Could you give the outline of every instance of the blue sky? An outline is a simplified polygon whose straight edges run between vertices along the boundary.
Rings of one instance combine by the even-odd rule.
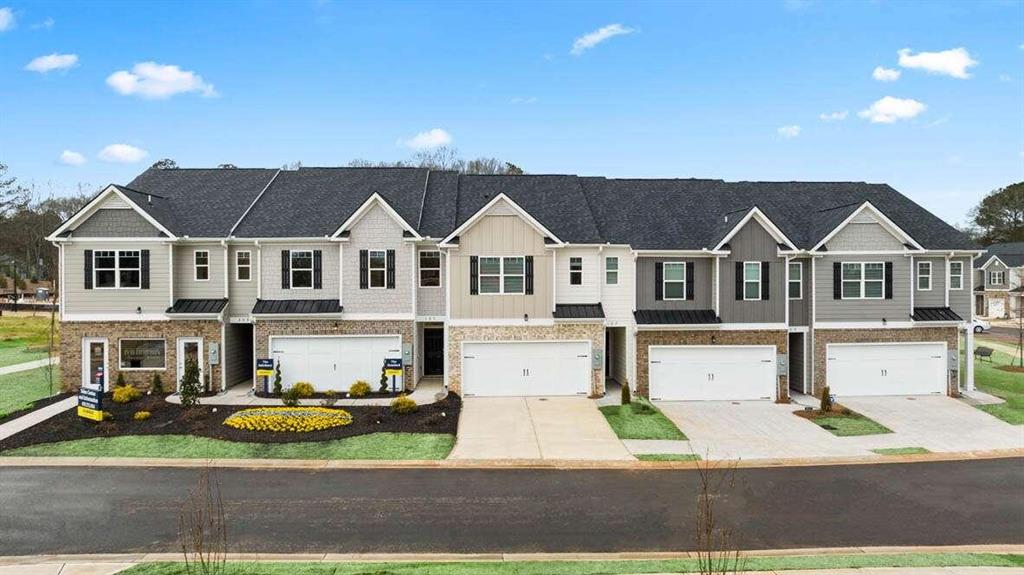
[[[465,156],[495,156],[517,163],[529,172],[642,177],[711,177],[732,180],[849,180],[887,182],[951,222],[959,222],[986,191],[1024,178],[1024,3],[1012,1],[938,3],[781,1],[724,3],[495,3],[190,2],[182,3],[27,2],[0,0],[0,158],[22,182],[62,195],[84,184],[125,183],[156,159],[170,157],[186,168],[229,162],[245,167],[274,167],[298,160],[305,165],[343,165],[353,158],[387,160],[409,158],[417,147],[449,142]]]

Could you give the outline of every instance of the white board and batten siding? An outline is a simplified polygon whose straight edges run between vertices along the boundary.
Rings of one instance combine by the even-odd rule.
[[[636,265],[629,248],[606,247],[599,256],[602,270],[598,280],[601,284],[601,295],[599,300],[602,304],[608,325],[633,325],[635,321],[633,313],[635,308]],[[606,270],[606,259],[614,256],[618,261],[618,281],[614,284],[607,283]]]
[[[590,389],[591,365],[591,345],[589,341],[506,341],[502,342],[463,342],[462,347],[462,383],[464,395],[468,397],[477,396],[513,397],[524,396],[587,396]]]
[[[947,385],[947,351],[945,342],[828,344],[826,351],[827,381],[831,393],[839,397],[848,396],[889,396],[945,393]]]
[[[707,346],[685,345],[681,346],[649,346],[649,374],[650,396],[652,400],[702,401],[753,400],[769,400],[775,398],[777,385],[776,346],[733,346],[723,345]]]

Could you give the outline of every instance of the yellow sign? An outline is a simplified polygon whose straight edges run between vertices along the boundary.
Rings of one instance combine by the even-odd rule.
[[[401,369],[386,369],[385,371],[385,375],[388,376],[403,376],[405,372]]]
[[[258,377],[270,377],[274,376],[274,370],[270,369],[261,369],[256,372]]]
[[[77,409],[77,414],[78,416],[96,421],[103,421],[103,411],[89,408],[88,407],[78,406]]]

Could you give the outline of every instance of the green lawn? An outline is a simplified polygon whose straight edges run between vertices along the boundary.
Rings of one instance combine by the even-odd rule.
[[[928,449],[921,447],[903,447],[899,448],[881,448],[870,450],[879,455],[889,455],[893,456],[904,455],[910,455],[932,453]]]
[[[992,362],[975,360],[975,384],[977,389],[1004,399],[1006,403],[1002,404],[977,406],[981,409],[1002,420],[1015,425],[1024,425],[1024,373],[1017,373],[1000,370],[997,366],[1010,365],[1012,358],[1010,354],[998,350],[993,353]],[[978,341],[976,345],[986,345],[985,341]]]
[[[697,571],[697,561],[693,559],[673,560],[563,561],[434,562],[358,563],[270,563],[234,562],[229,564],[225,575],[523,575],[615,575],[657,573],[681,573]],[[968,553],[923,553],[919,554],[891,554],[823,555],[788,557],[753,557],[745,559],[741,569],[746,571],[793,570],[815,570],[853,568],[972,567],[1024,567],[1024,555]],[[143,563],[122,571],[120,575],[187,575],[182,563]]]
[[[0,453],[4,456],[54,456],[245,459],[299,459],[438,460],[446,457],[454,445],[454,436],[446,434],[375,433],[322,442],[265,444],[234,442],[185,435],[127,436],[86,439],[29,446]]]
[[[633,454],[639,461],[697,461],[701,460],[701,456],[694,454]]]
[[[892,431],[878,423],[860,414],[842,415],[821,416],[810,420],[837,436],[843,437],[892,433]]]
[[[0,417],[21,409],[27,408],[34,402],[52,395],[47,373],[48,368],[43,367],[4,375],[0,375]],[[54,372],[53,393],[60,393],[59,369],[54,365]]]
[[[7,314],[0,317],[0,367],[42,359],[47,356],[45,349],[48,344],[48,334],[50,326],[50,315],[13,315]],[[54,342],[55,349],[59,343],[59,339]],[[26,351],[29,346],[35,351]]]
[[[658,410],[648,403],[642,403],[650,408],[647,413],[637,413],[636,405],[641,401],[635,399],[633,404],[621,406],[617,405],[603,406],[599,408],[611,427],[620,439],[678,440],[684,440],[688,438],[666,417]]]

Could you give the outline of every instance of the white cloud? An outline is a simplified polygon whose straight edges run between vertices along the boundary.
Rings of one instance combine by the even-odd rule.
[[[98,155],[99,159],[107,162],[118,163],[135,163],[148,156],[148,152],[142,149],[126,144],[111,144],[102,149]]]
[[[823,121],[828,122],[842,121],[846,119],[848,115],[848,111],[844,110],[827,113],[823,113],[819,115],[819,119]]]
[[[42,29],[49,30],[53,28],[55,21],[52,17],[47,17],[44,21],[34,24],[29,28],[36,30]]]
[[[783,126],[777,129],[777,132],[780,137],[787,139],[791,139],[797,137],[801,132],[801,127],[798,125],[789,125],[787,126]]]
[[[585,51],[615,36],[632,34],[635,30],[616,23],[607,25],[577,38],[573,43],[570,53],[575,56],[579,56]]]
[[[4,32],[13,29],[15,26],[16,21],[15,16],[11,8],[7,7],[0,8],[0,32]]]
[[[78,62],[78,56],[75,54],[59,54],[55,53],[49,55],[41,56],[34,59],[25,66],[25,70],[37,72],[44,74],[54,70],[66,70],[75,67]]]
[[[874,102],[869,108],[859,112],[859,116],[869,120],[873,123],[881,123],[890,124],[900,120],[913,118],[926,110],[927,106],[921,102],[911,99],[904,99],[887,96]]]
[[[510,104],[534,104],[540,100],[536,97],[530,96],[532,97],[515,97],[510,100]]]
[[[67,165],[78,166],[85,164],[86,160],[83,154],[69,150],[64,150],[59,157],[60,162]]]
[[[956,78],[965,79],[970,77],[966,69],[976,66],[978,62],[971,57],[965,48],[960,47],[939,52],[920,52],[916,55],[911,53],[911,49],[902,49],[898,51],[899,57],[899,65],[905,68],[922,69],[931,74],[947,75]]]
[[[875,80],[883,82],[890,82],[898,80],[902,74],[900,70],[885,68],[881,66],[877,66],[872,72],[872,76]]]
[[[398,141],[398,144],[416,150],[426,150],[448,145],[452,143],[453,139],[451,135],[446,131],[440,128],[435,128],[428,131],[419,133],[413,137],[408,139]]]
[[[109,86],[122,95],[136,95],[148,99],[165,99],[177,94],[196,92],[205,97],[213,97],[218,95],[213,85],[207,83],[195,72],[181,70],[177,65],[164,65],[150,61],[135,64],[130,72],[125,70],[118,71],[110,75],[106,81]]]

